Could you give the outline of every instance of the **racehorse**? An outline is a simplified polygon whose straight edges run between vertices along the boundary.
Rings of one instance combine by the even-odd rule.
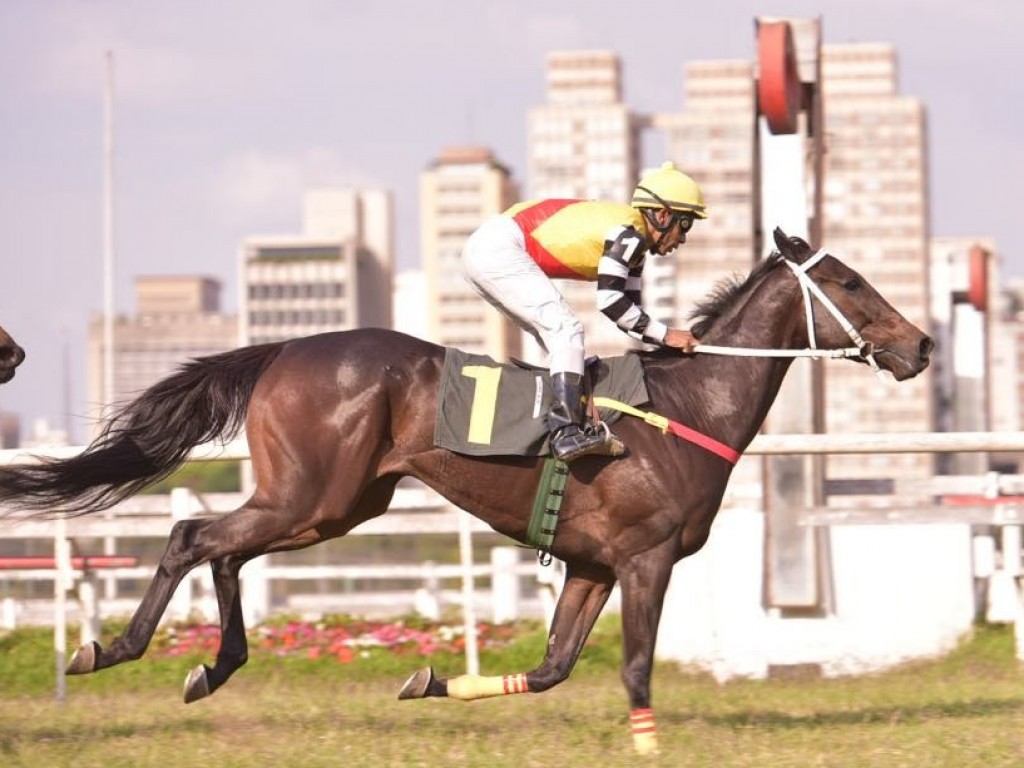
[[[14,377],[17,367],[25,360],[25,352],[4,329],[0,326],[0,385],[9,381]]]
[[[239,570],[246,561],[265,553],[302,548],[341,535],[386,511],[400,477],[413,476],[509,538],[524,542],[543,459],[535,457],[470,457],[433,446],[439,384],[445,353],[442,347],[389,330],[361,329],[243,348],[192,361],[118,411],[95,441],[78,456],[0,470],[0,499],[14,515],[88,514],[109,507],[180,466],[195,445],[235,434],[244,422],[255,478],[255,492],[240,508],[224,516],[176,521],[151,584],[123,633],[105,648],[96,642],[81,646],[68,664],[67,674],[91,673],[142,656],[179,581],[202,562],[211,564],[220,613],[221,643],[214,664],[195,667],[185,681],[184,699],[191,702],[215,692],[248,658],[240,601]],[[663,599],[674,563],[702,548],[719,508],[733,464],[718,455],[650,428],[640,419],[623,419],[615,429],[629,449],[621,458],[589,456],[572,463],[551,553],[566,564],[566,577],[551,625],[546,655],[537,667],[523,674],[437,678],[429,668],[412,674],[398,698],[448,697],[467,700],[512,693],[543,692],[567,679],[615,583],[620,584],[624,651],[622,677],[629,699],[634,748],[642,754],[657,751],[649,680]],[[704,345],[726,344],[766,350],[841,349],[856,341],[850,357],[907,380],[926,369],[934,342],[895,310],[864,278],[834,257],[776,229],[777,252],[758,263],[747,277],[724,282],[695,310],[693,330]],[[641,353],[651,409],[740,452],[756,435],[792,361],[791,357],[702,355],[698,354]]]

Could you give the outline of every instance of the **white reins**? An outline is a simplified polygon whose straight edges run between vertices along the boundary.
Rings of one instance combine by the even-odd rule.
[[[881,372],[870,343],[864,341],[860,334],[814,281],[806,273],[827,255],[826,251],[820,250],[801,265],[787,259],[785,261],[799,281],[804,303],[810,349],[765,349],[697,344],[693,349],[700,353],[734,356],[765,357],[850,358],[858,357],[864,358],[877,374]],[[811,297],[812,293],[839,324],[856,346],[833,350],[818,350],[814,325],[814,309]]]

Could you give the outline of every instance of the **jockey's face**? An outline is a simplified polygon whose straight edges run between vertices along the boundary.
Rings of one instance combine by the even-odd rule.
[[[659,228],[667,228],[660,232],[655,230],[652,234],[651,250],[655,253],[661,255],[668,254],[686,242],[687,233],[692,226],[694,220],[691,216],[666,209],[660,209],[654,213],[654,219]]]

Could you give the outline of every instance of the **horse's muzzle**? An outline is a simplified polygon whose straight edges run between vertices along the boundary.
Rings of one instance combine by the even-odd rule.
[[[919,358],[926,366],[930,359],[930,353],[934,350],[935,344],[931,336],[923,335],[919,343]]]
[[[0,384],[10,381],[14,376],[16,369],[25,359],[25,353],[23,348],[16,344],[8,344],[0,347]]]
[[[896,349],[888,349],[879,351],[877,358],[882,366],[890,372],[897,381],[901,381],[912,378],[923,372],[928,366],[930,362],[930,356],[935,346],[933,339],[922,333],[917,340],[905,346],[901,346]],[[883,363],[883,358],[889,358]]]

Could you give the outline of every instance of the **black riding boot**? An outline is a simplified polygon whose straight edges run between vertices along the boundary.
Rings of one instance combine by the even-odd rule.
[[[551,375],[553,399],[547,422],[551,433],[550,442],[553,454],[559,459],[567,462],[588,454],[595,454],[615,456],[623,454],[624,446],[606,425],[584,425],[582,394],[581,390],[582,376],[572,373],[559,372]]]

